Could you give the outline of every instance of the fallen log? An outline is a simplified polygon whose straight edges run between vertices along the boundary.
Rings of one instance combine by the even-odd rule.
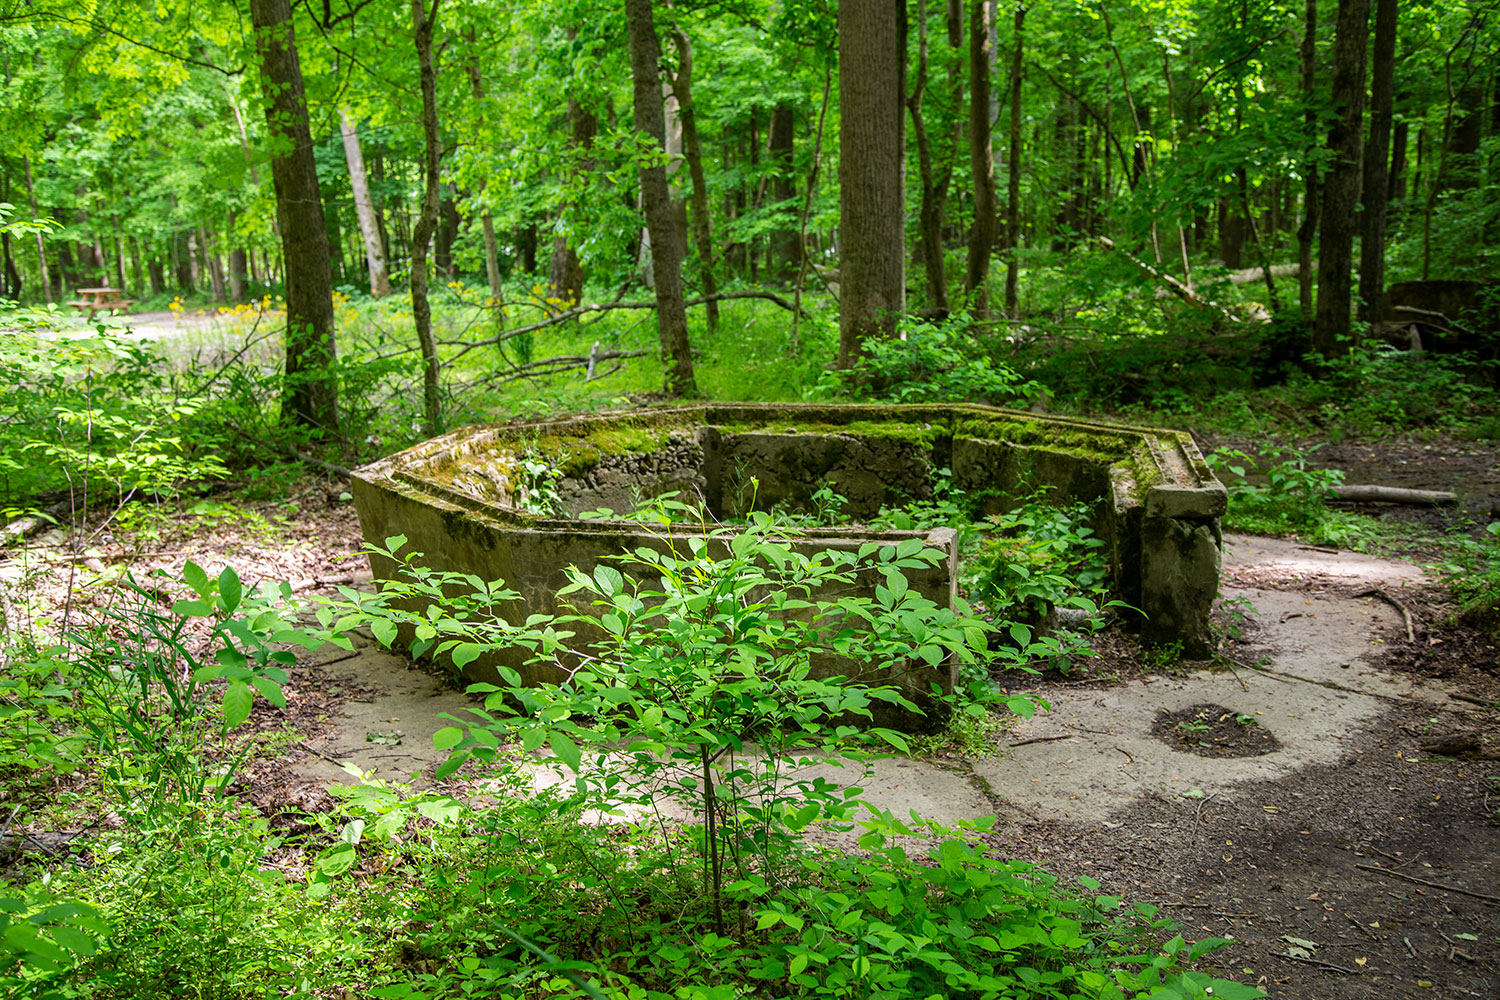
[[[1330,488],[1333,499],[1356,502],[1373,502],[1425,506],[1440,506],[1457,504],[1457,497],[1453,492],[1391,487],[1376,485],[1340,485]]]

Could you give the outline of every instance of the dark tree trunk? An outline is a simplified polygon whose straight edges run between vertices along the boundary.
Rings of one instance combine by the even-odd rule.
[[[1359,276],[1359,318],[1367,322],[1380,318],[1384,281],[1388,198],[1382,196],[1388,192],[1388,150],[1391,134],[1395,84],[1395,53],[1397,34],[1398,0],[1376,0],[1375,31],[1371,72],[1371,102],[1368,140],[1364,156],[1362,185],[1363,197],[1361,253]]]
[[[423,392],[425,429],[430,436],[440,433],[443,427],[439,390],[440,365],[432,328],[428,286],[427,264],[428,244],[438,226],[442,194],[439,157],[441,138],[439,134],[436,101],[436,76],[433,58],[432,41],[439,0],[433,0],[431,14],[426,11],[423,0],[411,0],[414,40],[419,63],[423,132],[424,196],[412,235],[410,291],[415,325],[424,362]]]
[[[245,250],[241,247],[236,247],[229,253],[229,280],[231,301],[238,303],[245,300],[247,292],[247,256]]]
[[[166,284],[164,268],[160,257],[154,254],[147,260],[147,272],[149,277],[152,295],[157,296],[164,295]]]
[[[37,250],[42,288],[45,301],[50,302],[54,301],[51,276],[50,275],[44,235],[39,229],[34,235]],[[23,157],[24,174],[29,206],[33,219],[40,216],[34,191],[34,184],[31,163],[29,157]]]
[[[1321,199],[1319,169],[1316,163],[1310,160],[1303,164],[1304,181],[1303,216],[1297,232],[1299,255],[1299,303],[1303,321],[1310,325],[1314,319],[1314,280],[1312,259]],[[1317,145],[1317,115],[1314,99],[1316,56],[1317,0],[1305,0],[1304,31],[1300,49],[1301,93],[1306,109],[1304,117],[1305,141],[1310,154]]]
[[[943,229],[947,193],[952,174],[951,157],[947,166],[940,170],[936,167],[923,111],[929,65],[926,3],[918,4],[919,30],[919,59],[917,75],[907,102],[917,150],[921,193],[919,212],[918,252],[925,270],[927,293],[927,309],[941,317],[946,317],[949,311]],[[962,48],[963,9],[960,0],[947,0],[948,41],[951,48]],[[961,61],[955,53],[950,59],[950,84],[954,91],[954,126],[952,139],[956,142],[961,125],[956,110],[961,103],[962,89]]]
[[[787,221],[771,233],[769,251],[769,276],[784,286],[791,281],[800,266],[797,250],[797,230],[789,221],[795,216],[793,202],[795,192],[793,172],[794,136],[794,112],[789,104],[779,103],[771,111],[768,138],[768,154],[775,172],[771,184],[772,199],[777,203],[778,214]]]
[[[329,250],[289,0],[249,0],[261,68],[262,85],[272,149],[272,171],[283,252],[286,264],[287,316],[285,384],[282,406],[283,419],[332,435],[337,429],[337,389],[332,367],[336,356]]]
[[[538,243],[537,229],[535,223],[528,223],[517,228],[514,234],[519,258],[518,265],[524,274],[530,275],[535,273],[537,266],[536,256]]]
[[[664,163],[657,163],[640,169],[641,194],[652,247],[652,264],[662,358],[668,364],[664,391],[671,396],[697,395],[687,327],[681,272],[683,248],[678,239]],[[635,130],[655,149],[665,150],[665,125],[660,84],[660,49],[654,24],[651,0],[624,0],[631,58]]]
[[[456,193],[451,185],[446,185],[441,198],[438,227],[434,247],[434,267],[439,274],[448,280],[453,280],[456,276],[452,248],[458,237],[461,221],[456,202]]]
[[[549,269],[549,297],[559,300],[559,308],[566,309],[581,302],[585,277],[585,273],[573,241],[569,241],[565,226],[559,226],[554,234]],[[575,97],[569,97],[567,107],[570,141],[575,150],[592,150],[598,129],[598,115],[585,109]],[[575,176],[585,175],[592,171],[593,163],[590,157],[580,161]]]
[[[1313,339],[1313,347],[1326,358],[1331,358],[1340,350],[1340,341],[1350,335],[1351,263],[1356,208],[1359,201],[1360,165],[1370,0],[1339,0],[1334,53],[1332,103],[1337,112],[1329,133],[1330,168],[1324,185],[1321,236],[1319,242],[1318,289]]]
[[[481,222],[487,281],[490,294],[490,302],[498,321],[502,314],[503,289],[498,254],[498,243],[492,214],[487,207],[481,215]],[[470,81],[472,95],[476,103],[483,103],[484,91],[478,64],[478,55],[476,51],[467,65],[467,71]],[[475,34],[471,27],[466,36],[471,50],[475,50]],[[485,181],[479,180],[478,187],[481,192],[485,189]]]
[[[1008,165],[1008,200],[1006,248],[1008,254],[1005,293],[1005,310],[1014,319],[1019,313],[1018,282],[1021,227],[1020,185],[1022,156],[1022,100],[1024,21],[1027,7],[1017,2],[1014,15],[1014,46],[1010,80],[1010,161]]]
[[[987,281],[993,249],[999,233],[998,205],[994,175],[990,110],[991,81],[990,76],[990,52],[996,41],[990,34],[986,16],[986,0],[972,0],[969,42],[970,100],[969,105],[969,142],[970,168],[974,194],[974,213],[969,236],[965,274],[965,291],[975,315],[983,317],[988,313]]]
[[[868,338],[892,338],[904,309],[904,116],[906,31],[905,6],[900,0],[840,0],[838,26],[841,66],[839,84],[841,111],[840,201],[841,297],[839,367],[851,367]]]
[[[717,286],[715,281],[712,230],[703,157],[692,94],[692,50],[690,40],[680,28],[674,34],[678,57],[678,70],[673,89],[678,103],[683,136],[683,149],[692,185],[691,206],[693,235],[699,257],[700,278],[703,295],[708,298],[705,308],[706,331],[711,335],[716,331],[718,320]]]
[[[1388,201],[1399,204],[1405,200],[1407,188],[1407,162],[1409,127],[1407,121],[1399,121],[1394,123],[1390,166],[1388,180]]]
[[[190,296],[196,291],[193,280],[193,270],[191,250],[188,234],[184,231],[178,230],[172,236],[172,250],[174,269],[178,289],[183,296]]]

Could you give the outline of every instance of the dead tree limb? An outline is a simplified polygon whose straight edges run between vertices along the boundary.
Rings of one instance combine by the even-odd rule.
[[[577,306],[535,323],[506,330],[492,337],[477,341],[441,341],[439,345],[461,347],[450,359],[450,363],[475,348],[500,343],[517,336],[576,320],[587,314],[618,310],[649,310],[657,308],[655,301],[624,302],[613,302]],[[769,291],[753,289],[717,293],[689,300],[685,303],[686,307],[702,306],[708,302],[735,299],[760,299],[772,302],[790,312],[797,313],[799,308],[781,296]]]
[[[1440,506],[1457,504],[1457,497],[1453,492],[1392,487],[1376,485],[1336,485],[1329,490],[1335,499],[1358,502],[1377,502],[1424,506]]]
[[[1161,283],[1176,296],[1191,304],[1214,310],[1232,322],[1242,322],[1256,317],[1248,317],[1237,314],[1227,307],[1204,296],[1190,288],[1177,278],[1163,271],[1120,247],[1108,237],[1100,236],[1096,238],[1102,247],[1120,253],[1150,277]]]
[[[1415,641],[1413,618],[1409,609],[1401,602],[1382,589],[1378,588],[1372,588],[1355,595],[1357,597],[1372,596],[1382,599],[1398,610],[1402,616],[1409,643]]]

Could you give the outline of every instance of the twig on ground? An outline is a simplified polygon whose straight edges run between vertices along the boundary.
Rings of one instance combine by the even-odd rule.
[[[1332,970],[1348,975],[1357,975],[1356,971],[1348,968],[1314,958],[1297,956],[1289,953],[1276,953],[1276,957],[1283,958]]]
[[[1065,739],[1075,738],[1074,734],[1056,734],[1052,735],[1047,735],[1037,736],[1017,741],[1012,742],[1008,745],[1013,748],[1041,742],[1048,742]]]
[[[1354,595],[1356,598],[1368,596],[1378,597],[1395,607],[1402,614],[1408,640],[1414,643],[1415,639],[1412,615],[1407,606],[1380,588],[1371,588]]]
[[[1500,905],[1500,897],[1479,892],[1460,887],[1423,879],[1394,870],[1378,867],[1373,865],[1355,864],[1356,868],[1384,875],[1396,877],[1433,888],[1456,893],[1479,899],[1493,905]]]

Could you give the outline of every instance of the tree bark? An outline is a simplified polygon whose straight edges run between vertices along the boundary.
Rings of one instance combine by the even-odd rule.
[[[441,202],[440,147],[436,101],[436,72],[433,58],[432,41],[439,0],[432,0],[431,14],[425,10],[423,0],[411,0],[414,42],[419,62],[423,133],[424,196],[412,236],[410,291],[414,320],[424,364],[423,386],[424,426],[429,436],[441,433],[443,425],[439,392],[440,365],[431,323],[427,268],[428,246],[438,225]]]
[[[852,367],[866,338],[894,338],[904,306],[904,118],[906,30],[905,7],[901,0],[840,0],[838,24],[841,66],[839,85],[841,110],[840,202],[841,292],[839,367]]]
[[[1361,255],[1359,274],[1359,318],[1369,323],[1381,316],[1380,302],[1384,289],[1385,250],[1388,209],[1389,150],[1392,124],[1395,83],[1395,55],[1398,15],[1398,0],[1376,0],[1376,17],[1371,76],[1370,128],[1363,164],[1363,196]]]
[[[490,305],[498,319],[502,315],[503,289],[498,257],[498,243],[492,213],[486,207],[481,215],[481,221],[487,279],[490,295]],[[481,103],[485,97],[476,54],[467,66],[472,95],[476,103]],[[475,32],[470,28],[467,37],[471,50],[475,48]],[[479,191],[484,191],[485,183],[482,179],[478,184]]]
[[[272,171],[283,252],[286,260],[287,314],[285,384],[282,402],[282,419],[328,434],[337,432],[337,390],[332,368],[336,355],[329,250],[289,0],[250,0],[250,11],[259,54],[269,136],[273,145]]]
[[[1314,162],[1306,162],[1303,166],[1304,178],[1303,217],[1297,232],[1299,255],[1299,303],[1304,322],[1311,325],[1314,319],[1312,250],[1317,230],[1320,195],[1319,169]],[[1304,117],[1305,138],[1310,153],[1315,142],[1317,115],[1313,101],[1315,81],[1316,53],[1317,0],[1305,0],[1304,31],[1300,49],[1301,75],[1301,93],[1306,109]]]
[[[681,272],[683,249],[677,237],[665,165],[658,161],[640,168],[641,195],[652,246],[652,266],[662,358],[667,365],[664,389],[669,396],[697,395],[687,327]],[[666,133],[660,86],[660,48],[655,29],[651,0],[625,0],[633,85],[634,127],[654,150],[665,150]]]
[[[388,296],[391,291],[388,269],[381,240],[357,126],[346,110],[340,109],[341,133],[356,211],[367,263],[371,296],[376,299]]]
[[[987,280],[994,246],[999,233],[998,203],[995,185],[990,116],[990,51],[996,42],[989,32],[986,16],[986,0],[973,0],[970,22],[969,58],[970,78],[969,137],[970,168],[974,193],[974,213],[969,236],[965,274],[965,292],[975,316],[983,317],[988,314]]]
[[[1326,358],[1332,358],[1340,349],[1340,340],[1350,335],[1351,266],[1355,211],[1359,201],[1361,139],[1365,98],[1365,76],[1370,0],[1339,0],[1334,53],[1332,100],[1337,113],[1327,138],[1331,164],[1324,186],[1322,212],[1322,230],[1319,242],[1318,289],[1313,336],[1313,347]]]
[[[768,153],[775,170],[771,184],[772,198],[777,204],[778,216],[789,218],[795,214],[792,204],[795,192],[794,183],[794,112],[790,104],[783,102],[772,108],[768,132]],[[769,243],[769,277],[785,286],[792,279],[800,265],[797,244],[797,230],[788,222],[772,232]]]
[[[39,229],[34,235],[38,254],[41,281],[45,301],[49,303],[54,302],[44,235]],[[33,219],[40,217],[35,196],[33,177],[29,156],[23,157],[24,173],[29,207]]]
[[[1022,154],[1022,97],[1024,22],[1026,7],[1018,2],[1014,15],[1014,51],[1011,69],[1010,112],[1010,161],[1008,167],[1008,218],[1006,245],[1008,255],[1005,294],[1006,314],[1015,319],[1019,314],[1018,279],[1020,240],[1020,185]]]
[[[573,307],[581,301],[585,277],[585,273],[575,247],[568,237],[564,217],[554,235],[549,268],[549,298],[560,300],[557,304],[559,311]],[[591,150],[598,132],[598,118],[594,113],[585,109],[576,97],[570,96],[566,105],[571,145],[575,151]],[[592,171],[592,158],[585,158],[577,165],[575,177]],[[569,209],[564,209],[565,217]]]
[[[951,166],[940,171],[936,168],[923,110],[929,67],[929,52],[927,38],[927,4],[918,3],[919,26],[918,69],[911,93],[907,100],[917,152],[921,192],[918,251],[925,271],[928,311],[945,318],[949,311],[945,257],[942,234],[946,197],[952,173]],[[959,0],[948,0],[948,40],[953,48],[962,48],[962,8]],[[958,75],[955,90],[955,113],[961,101],[962,77]],[[958,59],[955,55],[950,62],[952,73],[959,74]],[[955,138],[960,127],[956,112],[954,116]]]
[[[699,256],[700,278],[703,294],[708,300],[705,313],[706,329],[710,335],[716,331],[718,322],[718,302],[713,297],[717,292],[714,270],[712,231],[702,151],[692,94],[692,43],[679,27],[674,34],[678,57],[678,71],[673,86],[679,108],[683,137],[683,152],[688,165],[692,185],[691,206],[693,234]]]

